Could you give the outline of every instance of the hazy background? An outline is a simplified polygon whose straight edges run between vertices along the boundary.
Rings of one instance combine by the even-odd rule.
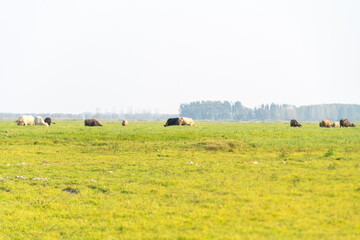
[[[360,1],[266,1],[88,1],[25,1],[0,1],[0,112],[70,112],[74,113],[88,111],[151,111],[157,113],[177,113],[181,103],[199,100],[218,100],[241,101],[246,107],[254,107],[264,103],[280,103],[299,105],[330,103],[360,103]]]

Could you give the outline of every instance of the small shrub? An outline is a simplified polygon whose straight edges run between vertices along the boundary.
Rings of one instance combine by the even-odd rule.
[[[66,188],[61,191],[67,192],[73,194],[78,194],[79,192],[79,190],[69,187]]]
[[[301,179],[299,178],[301,177],[295,176],[294,176],[291,181],[294,186],[298,185],[296,184],[299,183]]]
[[[253,148],[256,148],[257,147],[256,143],[249,143],[249,146]]]
[[[288,158],[290,154],[291,153],[285,150],[287,149],[282,148],[280,151],[280,155],[279,153],[280,158]]]
[[[330,170],[334,170],[336,168],[337,164],[335,163],[331,163],[330,165],[329,163],[328,169]]]
[[[242,149],[242,143],[233,142],[223,141],[208,141],[204,142],[200,142],[192,146],[196,148],[208,151],[224,151],[233,152],[237,149]]]
[[[322,156],[325,157],[329,157],[334,156],[334,153],[332,149],[330,149]]]
[[[109,190],[98,186],[92,185],[88,185],[89,188],[95,190],[97,190],[103,193],[105,193],[109,191]]]
[[[10,192],[10,189],[7,188],[3,186],[0,186],[0,191]]]

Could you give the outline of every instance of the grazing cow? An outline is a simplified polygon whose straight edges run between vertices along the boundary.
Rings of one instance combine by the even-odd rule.
[[[35,119],[35,125],[40,125],[49,126],[48,123],[47,123],[43,120],[41,116],[36,116]]]
[[[25,126],[28,125],[34,125],[34,117],[30,115],[24,115],[20,116],[18,120],[16,120],[17,125]]]
[[[195,126],[194,120],[192,118],[188,118],[182,117],[183,120],[181,125]]]
[[[164,127],[168,126],[177,125],[185,125],[194,126],[195,124],[193,120],[194,119],[188,118],[179,117],[175,118],[169,118],[164,126]]]
[[[301,124],[296,121],[298,120],[292,119],[290,122],[290,126],[293,127],[302,127],[302,125]]]
[[[332,125],[332,127],[340,127],[340,122],[336,122],[336,120]]]
[[[319,124],[320,127],[331,128],[331,122],[329,120],[323,119],[325,120],[322,120]]]
[[[54,122],[53,123],[50,117],[46,117],[44,121],[46,122],[44,123],[47,123],[50,127],[51,123],[53,124],[57,124]]]
[[[103,126],[98,120],[94,119],[85,119],[84,124],[85,122],[85,126]]]
[[[127,126],[128,125],[128,121],[127,120],[123,120],[122,122],[122,126]]]
[[[347,119],[341,119],[340,122],[340,127],[355,127],[355,125],[350,123]]]

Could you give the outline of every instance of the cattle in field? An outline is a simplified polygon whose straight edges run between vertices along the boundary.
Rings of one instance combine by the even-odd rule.
[[[341,119],[340,122],[340,127],[355,127],[355,125],[351,123],[346,119]]]
[[[40,125],[49,126],[42,118],[41,116],[36,116],[35,119],[35,125]]]
[[[302,127],[302,125],[301,124],[296,121],[298,120],[292,119],[290,122],[290,126],[293,127]]]
[[[86,119],[84,120],[85,126],[103,126],[98,120],[94,119]]]
[[[34,125],[34,117],[30,115],[24,115],[20,116],[18,120],[16,120],[17,125],[23,126],[30,125]]]
[[[127,126],[128,125],[128,121],[127,120],[123,120],[122,122],[122,126]]]
[[[164,127],[176,125],[181,125],[182,123],[182,118],[178,117],[176,118],[169,118],[164,126]]]
[[[332,127],[340,127],[340,122],[335,122],[337,121],[333,122]]]
[[[164,126],[164,127],[168,126],[179,125],[185,125],[194,126],[195,124],[193,120],[194,119],[189,118],[179,117],[175,118],[169,118]]]
[[[49,117],[46,117],[44,121],[46,122],[44,123],[47,123],[50,127],[51,123],[53,124],[57,124],[56,123],[51,121],[53,120]]]
[[[323,119],[325,120],[322,120],[319,124],[320,127],[331,128],[331,122],[329,120]]]
[[[181,125],[184,125],[195,126],[194,120],[192,118],[188,118],[182,117],[183,120]]]

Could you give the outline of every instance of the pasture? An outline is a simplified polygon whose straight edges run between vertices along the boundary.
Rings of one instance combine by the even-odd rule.
[[[129,122],[128,127],[122,127],[120,122],[102,122],[105,127],[85,127],[82,121],[59,121],[50,127],[38,126],[18,126],[13,122],[0,120],[0,239],[360,239],[360,128],[319,128],[318,123],[303,123],[303,128],[291,128],[288,123],[223,123],[201,122],[195,127],[181,126],[163,127],[164,122]]]

